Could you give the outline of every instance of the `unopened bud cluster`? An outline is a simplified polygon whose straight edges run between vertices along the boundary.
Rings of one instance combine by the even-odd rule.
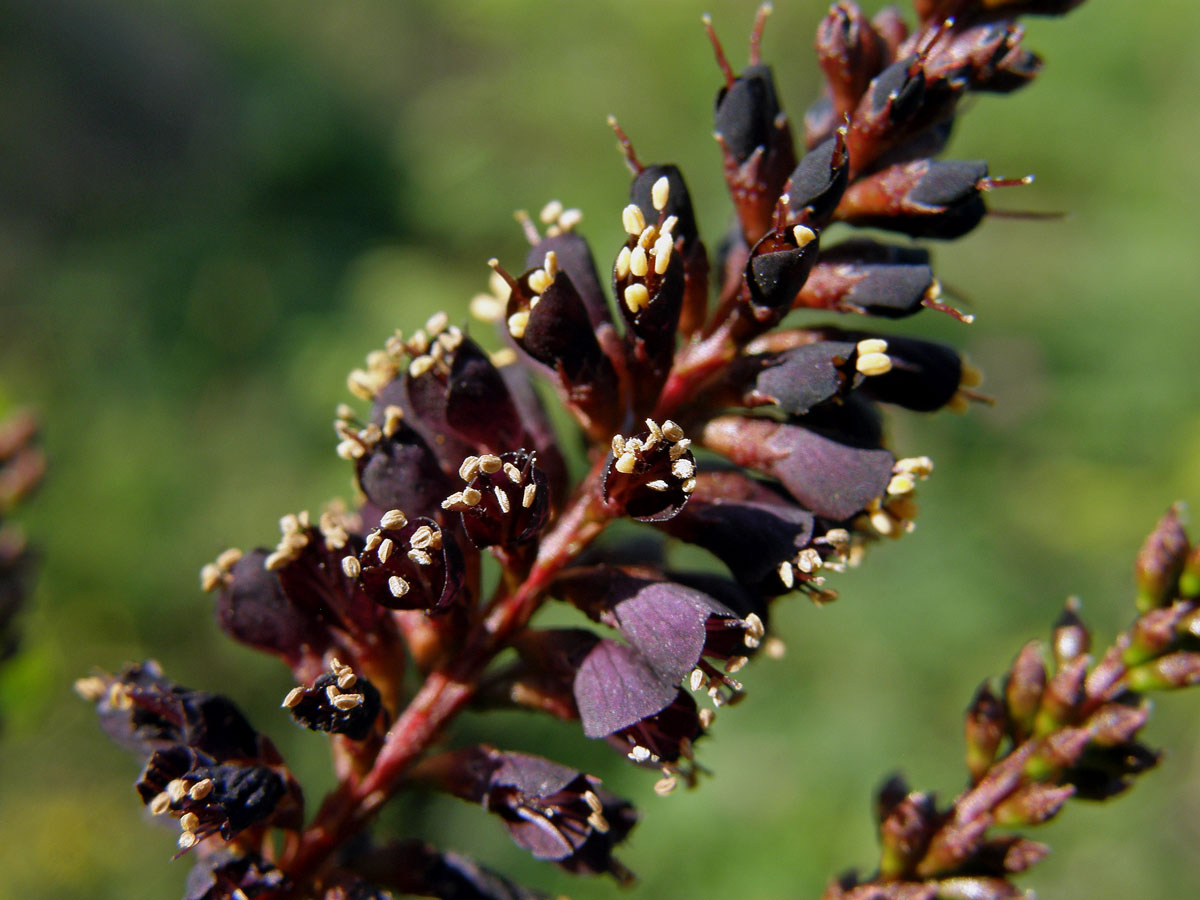
[[[1161,755],[1138,737],[1151,712],[1145,692],[1186,688],[1200,683],[1200,546],[1189,541],[1174,508],[1149,535],[1137,559],[1139,617],[1107,649],[1092,655],[1090,633],[1079,617],[1079,602],[1072,599],[1054,626],[1049,645],[1034,641],[1024,646],[1003,678],[981,684],[965,716],[967,788],[945,808],[932,795],[911,791],[898,776],[883,785],[877,801],[881,855],[876,877],[864,883],[846,879],[829,887],[825,900],[896,900],[913,898],[962,897],[998,900],[1026,895],[1010,879],[1046,856],[1047,846],[1006,830],[1043,824],[1056,816],[1070,798],[1106,800],[1126,791],[1138,776],[1157,765]]]

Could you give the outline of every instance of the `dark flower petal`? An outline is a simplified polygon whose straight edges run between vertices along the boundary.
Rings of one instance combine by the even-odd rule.
[[[444,412],[445,388],[436,376],[426,379],[416,379],[420,383],[414,387],[412,378],[405,372],[384,385],[377,394],[372,410],[372,422],[382,430],[387,430],[389,417],[395,419],[398,410],[405,427],[414,429],[428,448],[433,452],[445,475],[452,475],[459,459],[475,450],[474,446],[450,428],[446,421]],[[411,395],[414,390],[419,398],[415,404]]]
[[[672,535],[707,549],[727,565],[737,581],[745,585],[769,589],[774,594],[785,588],[779,581],[779,567],[789,565],[812,541],[814,521],[812,513],[760,487],[754,499],[729,499],[722,496],[725,483],[732,479],[751,480],[737,473],[707,473],[697,478],[697,489],[687,509],[666,527]]]
[[[76,687],[82,695],[95,702],[102,726],[113,740],[131,750],[148,755],[156,750],[182,744],[217,760],[254,760],[275,755],[272,747],[253,728],[233,703],[221,695],[191,690],[165,679],[156,662],[128,666],[116,676],[98,675],[79,682]]]
[[[415,358],[404,375],[405,389],[414,416],[425,423],[433,435],[426,434],[426,439],[443,452],[447,432],[477,450],[499,451],[523,444],[523,433],[518,413],[502,377],[484,352],[458,329],[450,326],[431,342],[428,353]]]
[[[774,327],[792,307],[794,299],[802,288],[817,259],[820,244],[815,231],[798,224],[794,229],[777,229],[769,232],[752,248],[744,274],[749,293],[749,311],[759,331]]]
[[[499,456],[468,457],[459,471],[468,482],[467,487],[450,498],[447,508],[461,512],[464,529],[476,548],[492,546],[517,546],[535,539],[547,521],[550,510],[550,499],[546,476],[536,464],[535,456],[524,450],[505,452]]]
[[[538,858],[554,861],[565,869],[579,873],[609,872],[624,881],[629,873],[611,856],[613,847],[627,835],[637,818],[630,805],[601,790],[598,779],[543,758],[481,746],[446,755],[437,761],[444,787],[461,797],[482,802],[483,807],[501,818],[515,841]]]
[[[837,206],[848,183],[849,163],[843,132],[839,131],[834,137],[828,138],[805,155],[792,173],[781,197],[781,208],[786,207],[788,225],[801,224],[823,227]]]
[[[277,574],[265,569],[268,551],[260,549],[249,552],[231,567],[229,583],[220,590],[215,606],[215,614],[219,627],[236,641],[279,656],[291,667],[295,668],[306,648],[319,655],[331,642],[326,620],[313,610],[299,607],[283,591]]]
[[[869,241],[851,241],[823,251],[795,301],[796,308],[818,308],[896,318],[917,313],[934,289],[935,282],[927,251],[880,244]]]
[[[548,900],[543,894],[523,887],[459,854],[440,850],[430,844],[416,840],[389,842],[353,858],[354,868],[371,879],[395,888],[404,894],[436,897],[440,900]]]
[[[876,399],[916,411],[935,411],[951,402],[963,381],[964,369],[960,355],[949,347],[933,342],[897,336],[887,336],[887,353],[892,363],[889,372],[865,379],[864,390]]]
[[[800,346],[763,360],[764,366],[757,374],[752,389],[744,399],[747,406],[755,406],[772,403],[791,416],[803,415],[815,407],[847,392],[863,380],[854,367],[857,351],[855,343],[839,341],[819,341],[811,344]]]
[[[566,274],[587,312],[587,316],[593,330],[603,324],[612,322],[608,304],[591,249],[585,238],[574,232],[561,232],[555,235],[548,236],[532,247],[526,258],[526,268],[532,270],[543,265],[547,253],[554,252],[559,268]]]
[[[894,458],[888,450],[852,446],[803,427],[757,419],[723,416],[711,420],[705,428],[703,440],[706,446],[725,455],[735,462],[779,479],[793,496],[814,513],[838,521],[849,519],[866,508],[870,502],[883,494],[891,477]]]
[[[760,64],[750,66],[731,84],[722,88],[717,96],[715,111],[715,131],[738,164],[745,162],[759,147],[767,147],[775,132],[774,123],[781,110],[769,66]]]
[[[417,609],[439,611],[448,609],[464,596],[466,571],[462,552],[453,536],[431,519],[422,517],[409,520],[398,510],[390,510],[381,519],[380,526],[369,533],[357,562],[356,583],[365,596],[381,606],[393,609]]]
[[[356,460],[358,482],[367,499],[380,510],[403,509],[415,514],[434,515],[452,483],[444,474],[437,457],[416,431],[401,422],[390,435],[385,433],[372,447]]]
[[[183,900],[238,900],[289,889],[291,885],[284,873],[257,855],[240,848],[237,854],[222,849],[198,858],[188,876]]]
[[[921,159],[888,167],[858,180],[848,188],[838,209],[839,219],[861,227],[878,227],[914,236],[948,239],[962,236],[979,224],[986,212],[981,186],[989,171],[984,161],[962,161]]]
[[[509,334],[521,349],[553,371],[566,402],[584,418],[586,428],[594,421],[608,427],[620,416],[620,398],[617,391],[617,376],[612,364],[601,348],[583,301],[566,271],[559,271],[553,257],[547,257],[544,267],[530,270],[517,279],[510,294],[507,307],[507,326]]]
[[[608,640],[601,640],[587,655],[578,669],[574,684],[574,694],[585,736],[594,738],[603,737],[633,725],[661,711],[674,700],[678,690],[677,684],[668,680],[658,672],[633,648]]]

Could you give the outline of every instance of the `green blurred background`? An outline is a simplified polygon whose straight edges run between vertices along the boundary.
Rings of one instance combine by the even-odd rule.
[[[349,494],[349,470],[333,455],[332,410],[345,397],[343,375],[397,326],[412,328],[438,307],[460,320],[493,255],[519,270],[525,246],[510,214],[556,197],[585,210],[584,228],[603,259],[616,244],[628,177],[603,118],[616,112],[644,158],[684,166],[711,246],[728,216],[709,116],[719,78],[693,2],[422,3],[411,0],[187,0],[8,0],[0,5],[0,408],[33,404],[44,416],[50,479],[22,518],[44,560],[21,655],[0,672],[0,898],[177,898],[188,863],[170,862],[175,834],[148,823],[131,789],[138,763],[107,741],[69,687],[74,677],[152,655],[182,684],[230,693],[294,763],[315,802],[329,780],[323,739],[295,728],[276,709],[291,680],[282,668],[224,640],[197,585],[197,569],[226,546],[274,543],[278,515]],[[951,152],[990,160],[996,175],[1038,174],[1036,185],[993,195],[997,208],[1070,211],[1062,222],[990,219],[968,239],[936,250],[937,271],[979,314],[970,328],[928,312],[903,329],[957,342],[985,369],[998,406],[961,417],[895,418],[896,450],[937,460],[916,534],[875,551],[861,570],[836,580],[843,599],[827,609],[786,602],[777,621],[789,655],[747,669],[748,702],[721,715],[699,758],[717,774],[696,791],[656,798],[651,777],[559,724],[510,715],[470,718],[465,733],[516,749],[541,749],[601,775],[646,812],[622,858],[642,876],[634,897],[817,897],[828,878],[852,866],[872,869],[871,790],[900,767],[915,786],[953,794],[961,785],[960,713],[980,678],[1001,671],[1024,640],[1045,634],[1065,597],[1077,592],[1101,642],[1131,616],[1131,560],[1141,538],[1172,499],[1200,500],[1199,225],[1196,220],[1200,6],[1186,0],[1124,5],[1094,0],[1065,20],[1029,22],[1028,43],[1049,61],[1040,81],[1018,96],[975,100]],[[1022,882],[1044,898],[1193,897],[1200,883],[1200,697],[1163,697],[1147,734],[1170,751],[1161,769],[1110,807],[1078,805],[1041,833],[1055,853]],[[611,883],[573,879],[523,858],[496,823],[466,804],[435,802],[392,812],[387,827],[464,851],[547,890],[588,898],[615,896]],[[787,109],[797,118],[817,89],[810,41],[824,4],[779,0],[764,43]],[[738,66],[755,4],[730,1],[710,9]]]

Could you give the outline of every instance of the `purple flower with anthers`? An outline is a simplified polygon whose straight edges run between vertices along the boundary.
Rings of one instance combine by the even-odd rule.
[[[888,442],[883,410],[958,411],[978,400],[979,373],[954,349],[862,325],[864,318],[907,319],[928,308],[971,320],[942,301],[929,250],[829,231],[863,225],[916,237],[957,238],[984,220],[990,191],[1026,181],[992,178],[985,162],[939,160],[961,100],[971,91],[1010,92],[1035,76],[1041,61],[1022,47],[1018,14],[1064,12],[1075,0],[1012,0],[989,4],[915,0],[921,26],[912,32],[894,9],[868,19],[850,2],[837,2],[817,31],[817,57],[828,84],[796,137],[761,51],[768,6],[754,20],[747,67],[737,72],[707,21],[720,75],[712,119],[735,218],[710,256],[685,172],[668,160],[645,164],[613,119],[631,182],[607,216],[622,229],[618,242],[592,248],[579,211],[552,200],[534,216],[517,214],[530,248],[516,264],[489,260],[491,292],[471,301],[472,313],[496,328],[495,343],[439,312],[411,333],[394,332],[346,381],[359,405],[338,406],[336,453],[353,468],[354,496],[347,502],[283,517],[275,549],[226,550],[200,572],[222,630],[239,642],[283,660],[294,679],[282,705],[300,726],[329,736],[337,785],[303,824],[298,785],[272,747],[224,697],[174,686],[151,663],[79,683],[109,732],[144,758],[139,793],[154,813],[180,821],[182,850],[199,849],[189,899],[380,900],[388,890],[460,900],[529,900],[535,895],[459,856],[418,841],[373,841],[364,834],[380,808],[401,789],[440,791],[475,802],[500,819],[520,847],[571,872],[633,877],[612,855],[637,820],[631,805],[604,792],[594,777],[544,758],[479,746],[436,753],[462,710],[525,709],[552,715],[613,746],[636,765],[661,772],[657,792],[697,782],[696,742],[713,729],[715,709],[745,697],[736,675],[760,649],[773,655],[782,645],[766,632],[772,606],[794,592],[822,604],[837,596],[826,579],[861,560],[870,542],[914,529],[916,486],[933,471],[928,457],[902,455]],[[1006,728],[1015,741],[1062,724],[1028,762],[1055,769],[1070,789],[1098,797],[1118,790],[1155,759],[1135,738],[1139,716],[1104,702],[1086,726],[1066,721],[1087,686],[1078,627],[1067,622],[1056,645],[1064,668],[1050,679],[1031,653],[1016,665],[1005,692],[971,718],[972,771],[987,772]],[[930,801],[888,797],[885,836],[944,860],[971,859],[969,888],[984,897],[1015,866],[1038,857],[1032,843],[986,839],[979,826],[944,825]],[[1200,677],[1187,647],[1165,649],[1179,624],[1160,612],[1137,635],[1142,683],[1177,687]],[[1169,530],[1143,554],[1142,601],[1153,607],[1189,572],[1200,588],[1200,561],[1180,557],[1178,534]],[[592,620],[587,628],[544,628],[534,617],[552,601],[573,605]],[[700,547],[727,575],[673,570],[673,541]],[[1062,799],[1032,788],[1012,802],[1029,818]],[[552,419],[541,398],[557,393],[566,414]],[[793,311],[825,317],[781,328]]]

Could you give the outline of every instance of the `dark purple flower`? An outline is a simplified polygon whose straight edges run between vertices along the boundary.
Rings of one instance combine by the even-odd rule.
[[[568,273],[559,269],[556,253],[550,250],[537,268],[532,268],[515,280],[497,266],[497,271],[511,280],[505,315],[507,333],[521,350],[553,372],[564,400],[580,419],[585,430],[604,432],[614,427],[622,412],[617,387],[617,375],[612,363],[598,341],[588,308]]]
[[[939,161],[922,159],[888,167],[859,180],[847,190],[838,209],[838,218],[858,226],[882,228],[915,236],[950,239],[962,236],[977,226],[987,211],[981,195],[989,171],[984,161]]]
[[[451,326],[432,338],[427,352],[414,357],[404,375],[406,392],[415,419],[433,430],[433,446],[444,445],[446,433],[450,432],[479,451],[500,452],[524,444],[524,433],[518,413],[502,377],[484,352],[458,329]]]
[[[935,291],[935,282],[927,251],[919,248],[898,247],[867,240],[855,240],[841,243],[822,251],[794,304],[798,308],[830,309],[840,312],[855,312],[891,318],[904,317],[918,312]]]
[[[601,790],[596,778],[536,756],[501,751],[482,746],[458,752],[442,761],[443,781],[448,790],[465,799],[476,801],[503,820],[514,840],[538,859],[550,860],[575,873],[610,873],[623,883],[632,876],[612,855],[613,847],[624,839],[636,821],[636,813],[629,804]]]
[[[835,134],[818,145],[805,155],[790,176],[777,207],[786,226],[804,225],[813,228],[824,228],[839,203],[848,183],[849,162],[845,144],[845,131],[840,129]]]
[[[628,437],[617,435],[612,438],[612,449],[604,476],[603,489],[606,500],[632,518],[646,522],[665,521],[678,514],[686,504],[695,484],[696,464],[690,449],[690,442],[677,424],[669,420],[660,425],[651,419],[646,419],[647,430]]]
[[[94,703],[104,729],[115,742],[144,756],[160,749],[183,745],[217,760],[257,760],[277,762],[277,754],[267,739],[257,733],[233,703],[223,696],[203,691],[193,691],[165,679],[157,663],[151,661],[138,665],[131,665],[116,675],[95,675],[78,681],[75,688],[81,696]]]
[[[223,630],[238,641],[281,656],[293,670],[318,658],[328,649],[350,641],[370,641],[377,632],[394,628],[383,611],[359,590],[355,578],[347,571],[344,559],[357,557],[364,546],[362,537],[348,530],[358,526],[331,512],[324,513],[315,527],[306,512],[281,518],[281,541],[274,551],[257,550],[244,555],[230,550],[201,572],[203,585],[210,589],[219,588],[215,614]]]
[[[895,457],[882,448],[856,446],[798,425],[732,416],[721,416],[710,420],[703,434],[704,444],[735,462],[779,479],[792,495],[815,514],[837,521],[844,521],[865,510],[871,502],[883,495],[890,481]]]
[[[723,662],[744,658],[750,625],[718,601],[698,590],[667,580],[631,575],[612,567],[598,566],[569,571],[555,583],[555,591],[594,618],[617,629],[655,670],[675,684],[688,676],[704,657]]]
[[[371,426],[353,433],[354,441],[347,449],[355,462],[358,483],[369,503],[380,511],[397,508],[411,511],[415,514],[433,514],[452,483],[441,467],[438,456],[431,450],[419,433],[404,422],[401,407],[393,406],[387,408],[378,436],[371,432]],[[351,438],[343,437],[344,443]]]
[[[351,667],[334,659],[330,664],[331,671],[320,676],[309,685],[296,687],[287,695],[282,704],[297,722],[310,730],[341,734],[352,740],[361,741],[369,734],[380,712],[381,700],[378,690],[366,679],[355,673]]]
[[[827,554],[837,550],[835,544],[825,540],[814,543],[814,515],[745,475],[735,472],[718,472],[698,475],[697,488],[687,508],[665,527],[671,534],[706,549],[727,565],[738,583],[772,593],[778,593],[816,578],[815,572],[823,563],[823,551]]]
[[[547,900],[545,895],[519,885],[460,854],[441,850],[423,841],[406,840],[387,843],[354,855],[352,862],[355,871],[371,880],[394,888],[406,895],[430,896],[445,900]]]
[[[791,309],[795,298],[805,283],[818,257],[819,243],[817,232],[804,225],[797,225],[791,228],[782,228],[769,231],[751,249],[744,274],[747,291],[745,311],[747,325],[746,334],[752,336],[767,330],[778,324]]]
[[[408,519],[401,510],[393,509],[384,513],[377,528],[368,533],[361,552],[342,560],[344,574],[353,578],[364,595],[383,607],[398,609],[447,610],[463,597],[466,590],[464,558],[455,538],[430,518]]]
[[[227,841],[251,826],[278,819],[280,824],[298,825],[298,803],[284,803],[289,794],[289,782],[275,769],[262,765],[220,764],[205,754],[185,746],[177,746],[153,752],[135,786],[143,801],[154,815],[168,815],[179,820],[182,831],[179,841],[181,852],[185,852],[209,836],[218,834]]]
[[[508,547],[524,544],[536,538],[548,519],[551,507],[547,479],[536,463],[536,455],[522,449],[498,455],[471,456],[464,459],[459,474],[468,485],[442,502],[445,509],[461,513],[464,531],[477,548],[499,545]]]

